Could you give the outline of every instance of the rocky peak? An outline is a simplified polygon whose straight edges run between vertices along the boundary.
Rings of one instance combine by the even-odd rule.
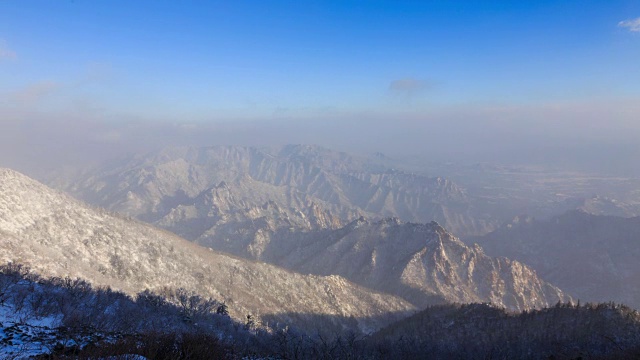
[[[351,229],[351,230],[356,229],[362,226],[370,224],[369,223],[369,222],[365,217],[361,216],[359,217],[348,224],[347,223],[346,228]]]
[[[389,217],[382,219],[375,223],[378,224],[387,226],[400,225],[404,223],[405,222],[401,221],[398,217]]]
[[[419,307],[441,301],[462,302],[490,302],[513,309],[527,309],[546,306],[568,298],[557,288],[538,278],[534,271],[520,263],[506,259],[498,259],[487,256],[479,246],[469,247],[436,223],[424,224],[406,223],[393,218],[388,218],[372,222],[360,217],[339,230],[308,232],[303,238],[289,237],[273,238],[271,243],[264,249],[261,260],[274,263],[304,273],[312,273],[322,275],[340,275],[361,285],[385,292],[399,295]]]

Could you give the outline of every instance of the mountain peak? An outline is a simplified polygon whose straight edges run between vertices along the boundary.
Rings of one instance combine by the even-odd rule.
[[[382,219],[377,222],[376,223],[376,224],[389,225],[400,225],[406,223],[397,217],[388,217]]]
[[[346,227],[351,229],[355,229],[362,226],[370,224],[369,223],[369,222],[365,217],[361,216],[359,217],[348,224],[347,225]]]
[[[0,180],[7,181],[13,181],[18,180],[30,182],[35,182],[34,180],[21,173],[14,170],[8,168],[0,167]]]

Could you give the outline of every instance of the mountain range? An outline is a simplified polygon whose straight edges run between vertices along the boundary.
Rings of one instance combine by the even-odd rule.
[[[288,145],[283,147],[263,148],[232,146],[200,147],[173,147],[149,154],[133,156],[89,169],[71,178],[60,176],[47,178],[47,183],[93,205],[136,217],[141,220],[155,224],[191,240],[203,239],[218,233],[228,226],[239,227],[272,210],[264,208],[270,204],[277,205],[277,214],[269,213],[279,227],[294,227],[306,229],[338,228],[362,216],[373,219],[397,217],[403,220],[422,223],[436,221],[458,236],[483,234],[493,229],[498,223],[483,211],[474,208],[473,203],[464,190],[451,181],[440,177],[430,177],[398,170],[384,157],[363,158],[315,146],[299,145]]]
[[[339,276],[302,275],[270,265],[233,257],[213,251],[141,222],[89,207],[65,195],[12,170],[0,169],[0,261],[25,264],[46,276],[82,278],[96,285],[109,286],[133,295],[146,289],[159,292],[167,288],[183,288],[228,304],[231,315],[238,319],[244,319],[246,314],[252,314],[257,320],[262,316],[303,327],[305,314],[323,315],[337,319],[357,319],[354,330],[369,331],[415,310],[414,306],[395,296],[377,293],[351,283]],[[349,326],[346,322],[337,326]]]
[[[489,356],[576,356],[633,352],[637,341],[638,312],[613,302],[640,308],[639,259],[640,217],[627,217],[634,214],[633,202],[622,202],[606,196],[583,197],[558,195],[540,199],[532,209],[550,199],[554,209],[575,209],[558,216],[535,218],[523,214],[497,228],[498,221],[516,207],[501,208],[501,203],[529,203],[522,189],[512,198],[498,189],[473,195],[447,178],[431,177],[399,168],[386,156],[359,157],[314,146],[290,145],[266,148],[232,146],[200,147],[174,147],[143,155],[135,155],[74,173],[55,173],[45,180],[53,189],[15,171],[0,168],[0,263],[24,264],[56,285],[77,283],[59,278],[80,278],[96,286],[101,294],[106,286],[125,292],[132,301],[155,301],[154,293],[164,296],[180,315],[180,294],[192,294],[227,308],[232,318],[226,329],[243,327],[246,334],[269,349],[289,354],[344,351],[369,352],[372,358],[399,357],[427,352],[442,357],[482,354]],[[357,339],[343,334],[372,334],[356,343],[341,343]],[[22,291],[16,287],[14,297],[18,300]],[[326,343],[326,334],[338,336]]]
[[[47,275],[80,277],[98,285],[109,285],[132,294],[148,289],[157,290],[182,287],[227,303],[236,319],[252,314],[273,320],[304,324],[305,315],[324,315],[339,319],[357,319],[357,329],[369,331],[425,305],[446,302],[491,302],[514,309],[529,309],[544,306],[569,299],[559,289],[538,278],[534,271],[516,261],[489,258],[478,248],[468,247],[435,223],[425,224],[405,223],[397,219],[387,219],[373,222],[360,218],[337,230],[328,229],[306,232],[293,232],[290,238],[274,238],[273,242],[243,244],[235,241],[232,245],[248,254],[259,254],[258,262],[228,255],[195,244],[136,220],[91,208],[58,191],[53,190],[19,173],[5,169],[0,172],[0,233],[3,239],[0,260],[24,263]],[[289,268],[289,270],[262,262],[266,261]]]

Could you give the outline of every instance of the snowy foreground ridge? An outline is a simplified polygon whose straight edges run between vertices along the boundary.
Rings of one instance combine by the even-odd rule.
[[[368,332],[373,331],[415,310],[414,306],[397,297],[372,291],[352,283],[339,276],[302,275],[271,265],[233,257],[209,250],[149,225],[88,207],[66,195],[51,189],[19,173],[0,168],[0,262],[24,263],[40,274],[84,279],[96,286],[107,286],[134,295],[147,289],[160,293],[166,288],[183,288],[228,304],[231,316],[243,322],[248,313],[274,322],[304,324],[306,314],[331,316],[339,325],[354,326],[350,318],[358,319],[356,329]]]
[[[71,336],[61,323],[61,314],[39,318],[28,316],[23,312],[17,310],[14,306],[0,305],[0,359],[26,359],[39,355],[46,355],[65,349],[79,349],[91,344],[102,342],[114,342],[123,336],[121,334],[100,332],[93,329],[83,334]],[[141,356],[126,358],[141,360],[145,358]]]
[[[50,353],[58,342],[65,341],[58,337],[58,333],[55,329],[59,324],[59,319],[55,316],[51,316],[39,319],[31,318],[24,319],[21,315],[13,306],[0,305],[0,358],[26,358],[37,355]]]

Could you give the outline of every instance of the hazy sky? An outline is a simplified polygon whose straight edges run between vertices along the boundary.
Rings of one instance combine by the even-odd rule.
[[[143,141],[152,136],[159,142],[181,134],[205,143],[207,133],[220,142],[267,142],[265,136],[284,142],[315,142],[345,147],[352,142],[395,151],[406,145],[418,151],[433,151],[431,147],[418,147],[430,141],[441,149],[453,143],[451,152],[478,154],[478,146],[487,145],[486,154],[509,152],[514,143],[536,148],[541,142],[556,146],[615,143],[634,148],[640,127],[640,1],[476,1],[367,1],[363,0],[309,1],[178,1],[0,0],[0,124],[4,129],[0,141],[13,146],[56,143],[57,148]]]

